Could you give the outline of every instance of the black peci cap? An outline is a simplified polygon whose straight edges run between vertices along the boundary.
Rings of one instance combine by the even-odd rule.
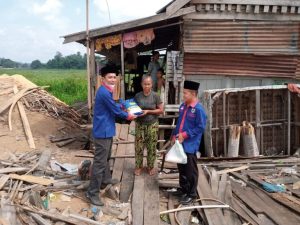
[[[198,91],[200,84],[200,83],[188,80],[185,80],[184,83],[184,89],[186,89]]]
[[[107,65],[101,69],[101,76],[104,77],[107,75],[105,74],[112,73],[116,73],[114,74],[118,75],[118,70],[116,66],[114,65]]]

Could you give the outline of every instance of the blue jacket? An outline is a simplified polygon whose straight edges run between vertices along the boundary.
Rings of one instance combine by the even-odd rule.
[[[184,138],[183,144],[184,150],[187,153],[195,154],[199,149],[200,144],[202,136],[204,132],[206,125],[207,116],[203,107],[199,102],[196,102],[188,106],[184,103],[180,105],[179,112],[179,117],[177,123],[176,128],[173,132],[173,138],[175,138],[180,133],[182,133]]]
[[[93,136],[96,138],[110,138],[114,136],[115,136],[116,131],[115,124],[115,116],[125,119],[128,117],[128,113],[123,111],[120,104],[115,103],[113,99],[112,92],[109,91],[108,88],[102,85],[98,90],[96,94],[94,109],[93,128]]]

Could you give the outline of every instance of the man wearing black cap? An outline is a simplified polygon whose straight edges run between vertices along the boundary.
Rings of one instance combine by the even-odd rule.
[[[199,148],[201,140],[203,134],[205,129],[207,116],[203,107],[198,101],[197,97],[200,84],[196,82],[186,80],[184,83],[183,97],[184,103],[180,105],[179,112],[179,116],[176,127],[172,134],[172,139],[174,140],[177,138],[182,145],[187,156],[187,164],[177,164],[179,172],[179,179],[180,189],[174,194],[180,197],[180,204],[188,204],[192,202],[197,196],[198,172],[197,163],[197,159],[196,154]]]
[[[114,184],[119,181],[113,179],[112,178],[108,161],[109,161],[111,154],[111,150],[113,138],[115,135],[115,117],[119,117],[124,119],[131,120],[136,117],[122,110],[120,105],[116,103],[113,99],[113,92],[116,81],[116,77],[118,73],[117,69],[113,66],[106,66],[101,69],[102,81],[102,86],[98,90],[96,94],[94,109],[93,126],[93,133],[95,149],[95,152],[91,175],[90,184],[86,193],[86,197],[90,200],[92,204],[101,206],[104,205],[99,196],[100,190],[101,185]]]

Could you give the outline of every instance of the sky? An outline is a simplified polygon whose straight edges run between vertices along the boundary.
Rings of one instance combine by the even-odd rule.
[[[25,63],[30,63],[34,60],[38,59],[45,64],[49,59],[53,58],[57,51],[65,55],[73,54],[79,51],[84,54],[86,50],[83,45],[76,43],[63,44],[63,39],[61,36],[86,30],[86,0],[0,0],[0,58],[8,58],[15,61]],[[89,0],[90,10],[89,25],[91,29],[108,25],[145,17],[153,15],[164,6],[172,0]],[[109,18],[108,7],[109,8],[111,21]]]

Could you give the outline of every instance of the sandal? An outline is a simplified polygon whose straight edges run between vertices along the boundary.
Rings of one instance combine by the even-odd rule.
[[[157,175],[157,170],[154,168],[148,168],[148,174],[151,176],[155,175],[156,173]]]
[[[135,168],[134,174],[137,176],[140,176],[142,172],[142,169],[144,168]]]

